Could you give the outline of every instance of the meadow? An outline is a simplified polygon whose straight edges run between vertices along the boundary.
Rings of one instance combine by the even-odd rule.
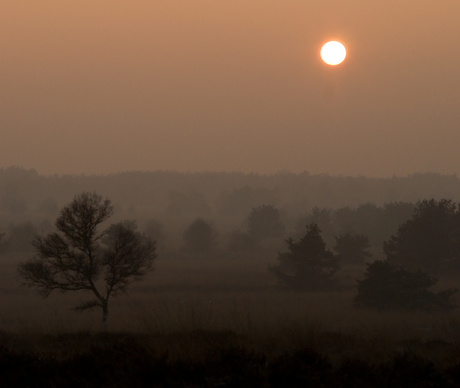
[[[460,313],[457,308],[446,313],[408,312],[381,312],[353,308],[352,299],[356,292],[356,279],[362,277],[363,267],[346,267],[341,273],[343,288],[329,292],[296,292],[278,289],[275,278],[266,270],[275,257],[198,259],[166,257],[158,259],[154,271],[142,281],[133,285],[128,293],[111,300],[108,333],[101,333],[101,311],[76,312],[73,307],[90,295],[76,293],[54,294],[44,300],[33,291],[20,286],[14,265],[22,257],[14,255],[4,259],[0,276],[0,364],[3,370],[3,386],[61,386],[65,377],[76,386],[129,386],[283,386],[334,386],[389,386],[425,386],[458,386],[460,379]],[[38,375],[36,381],[17,380],[17,369],[29,372],[21,376]],[[83,368],[81,362],[92,366]]]

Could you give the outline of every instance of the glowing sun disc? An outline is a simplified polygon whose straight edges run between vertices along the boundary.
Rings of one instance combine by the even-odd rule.
[[[339,42],[335,41],[330,41],[322,46],[320,54],[322,59],[326,64],[331,65],[337,65],[343,62],[346,56],[346,50],[343,44]]]

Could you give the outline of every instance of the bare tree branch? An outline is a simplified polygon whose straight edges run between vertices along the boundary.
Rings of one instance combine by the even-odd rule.
[[[156,243],[136,231],[136,222],[124,221],[113,225],[99,233],[98,226],[112,215],[113,207],[108,199],[104,199],[94,192],[85,192],[76,196],[73,201],[62,209],[59,217],[56,221],[57,233],[51,233],[42,237],[38,236],[32,241],[37,255],[25,263],[19,263],[18,270],[24,281],[24,285],[37,289],[40,295],[47,297],[54,289],[61,292],[76,291],[91,291],[98,300],[84,303],[78,307],[79,311],[98,306],[103,309],[103,323],[105,328],[108,311],[108,302],[111,295],[126,291],[128,285],[144,276],[151,269],[155,257]],[[100,292],[97,285],[102,272],[105,284],[104,292]]]

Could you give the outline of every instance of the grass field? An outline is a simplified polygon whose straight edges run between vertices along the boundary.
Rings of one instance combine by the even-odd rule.
[[[167,259],[158,260],[155,271],[143,281],[132,285],[130,293],[111,300],[109,316],[109,334],[100,334],[101,312],[97,310],[80,313],[72,309],[79,302],[90,296],[76,293],[56,294],[44,300],[32,291],[19,286],[14,264],[20,259],[13,257],[5,262],[0,277],[0,346],[9,356],[21,354],[56,363],[70,362],[118,346],[126,350],[127,357],[138,357],[137,352],[144,352],[156,362],[162,360],[171,368],[209,364],[230,351],[237,351],[232,357],[247,357],[247,363],[257,363],[261,378],[269,387],[265,368],[272,368],[285,357],[313,357],[323,357],[332,370],[337,371],[351,361],[378,368],[394,364],[394,360],[409,355],[412,367],[417,368],[425,362],[445,377],[447,371],[460,365],[460,313],[457,308],[448,313],[404,312],[379,312],[353,308],[351,300],[356,292],[355,278],[362,276],[363,268],[349,268],[341,275],[347,286],[336,292],[304,293],[279,290],[274,279],[266,270],[270,260],[264,259],[248,261],[244,259],[189,260]],[[456,380],[450,375],[449,379],[440,381],[452,383]],[[308,350],[310,356],[303,354]]]

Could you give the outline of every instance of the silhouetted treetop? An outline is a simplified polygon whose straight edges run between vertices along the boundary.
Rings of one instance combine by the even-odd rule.
[[[459,290],[453,289],[449,289],[437,293],[427,290],[437,283],[436,279],[421,271],[411,272],[396,265],[391,264],[388,260],[383,261],[378,260],[368,265],[365,279],[358,281],[358,293],[353,300],[354,306],[382,310],[396,310],[400,309],[413,310],[419,309],[428,310],[446,310],[455,307],[452,301],[452,297]]]
[[[62,292],[75,291],[88,291],[96,298],[80,305],[81,310],[98,306],[103,311],[103,327],[106,328],[108,312],[108,304],[111,296],[124,291],[129,284],[141,278],[152,266],[155,256],[155,243],[137,231],[135,222],[126,221],[114,224],[103,230],[99,230],[99,226],[111,216],[113,211],[111,203],[94,192],[85,192],[76,196],[72,202],[63,208],[56,222],[57,231],[43,236],[36,236],[33,242],[36,253],[35,257],[19,265],[18,270],[26,285],[37,289],[42,296],[47,297],[54,289]]]
[[[460,269],[460,209],[453,201],[445,199],[438,201],[432,199],[418,202],[411,218],[399,226],[397,233],[384,243],[384,251],[390,262],[403,266],[409,269],[420,269],[432,273],[436,273],[441,270]]]
[[[341,263],[358,264],[364,264],[366,260],[372,257],[372,255],[369,251],[370,246],[368,237],[364,235],[358,234],[353,235],[350,233],[346,233],[345,235],[335,236],[336,242],[333,248],[339,255]]]
[[[326,244],[321,236],[321,231],[317,224],[313,223],[307,226],[307,233],[297,243],[291,238],[287,239],[288,248],[288,252],[279,253],[278,258],[279,263],[269,268],[270,271],[275,274],[280,284],[287,288],[298,290],[319,290],[329,288],[335,284],[333,277],[339,268],[339,258],[332,252],[326,248]]]

